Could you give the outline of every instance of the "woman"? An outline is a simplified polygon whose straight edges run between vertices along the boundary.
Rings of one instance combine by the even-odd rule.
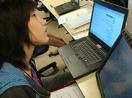
[[[53,76],[45,78],[42,81],[40,78],[37,74],[34,68],[31,66],[30,61],[34,48],[36,45],[49,44],[54,41],[54,36],[52,36],[53,40],[51,38],[47,31],[46,22],[42,19],[37,16],[35,11],[35,7],[36,7],[33,1],[31,0],[0,0],[0,98],[50,98],[50,92],[46,89],[54,89],[59,86],[71,80],[72,80],[72,78],[68,73],[60,74]],[[60,39],[59,38],[58,40],[56,40],[59,45],[60,46],[65,43]],[[51,44],[58,46],[56,44]]]

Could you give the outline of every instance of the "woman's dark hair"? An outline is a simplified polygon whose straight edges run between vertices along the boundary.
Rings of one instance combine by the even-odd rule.
[[[8,62],[12,64],[17,67],[24,69],[28,68],[27,67],[24,61],[25,59],[24,45],[25,43],[28,47],[31,43],[29,36],[28,22],[30,18],[31,11],[33,11],[36,7],[35,3],[31,0],[0,0],[0,68],[1,68],[4,62]]]

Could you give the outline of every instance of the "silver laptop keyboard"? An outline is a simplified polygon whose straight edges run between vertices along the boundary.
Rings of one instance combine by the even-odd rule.
[[[71,45],[72,48],[75,52],[77,56],[85,62],[85,64],[90,65],[91,64],[95,64],[93,63],[98,62],[102,60],[102,57],[103,59],[105,54],[102,50],[101,52],[101,49],[96,49],[98,48],[94,45],[95,44],[90,41],[87,42],[86,40],[84,41],[82,41],[76,44]]]

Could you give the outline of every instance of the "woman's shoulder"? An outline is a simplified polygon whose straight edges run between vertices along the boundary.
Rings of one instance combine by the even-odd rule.
[[[4,65],[0,70],[0,96],[5,96],[1,98],[35,98],[33,97],[26,97],[27,96],[33,95],[32,94],[32,93],[36,95],[34,96],[40,96],[37,98],[41,98],[41,97],[45,98],[49,98],[50,94],[45,88],[37,86],[38,85],[35,85],[33,81],[29,78],[25,76],[24,75],[21,70],[20,70],[12,65],[13,64],[8,63],[4,63]],[[16,95],[21,96],[22,93],[23,95],[23,96],[25,95],[25,97],[17,97],[13,97]],[[11,97],[4,97],[6,96],[13,96]],[[21,93],[18,93],[19,90]],[[16,93],[17,91],[17,95]]]
[[[27,80],[25,78],[22,72],[20,72],[22,71],[18,69],[13,66],[12,64],[6,62],[2,64],[4,65],[3,66],[0,70],[0,85],[1,83],[0,88],[1,88],[0,93],[1,94],[8,89],[15,86],[24,85],[28,85],[29,87],[29,84]]]

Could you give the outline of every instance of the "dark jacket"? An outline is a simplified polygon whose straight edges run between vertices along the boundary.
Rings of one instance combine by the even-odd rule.
[[[0,70],[0,98],[49,98],[50,96],[50,94],[46,89],[41,86],[41,87],[36,85],[31,79],[25,76],[24,76],[23,72],[9,63],[4,63],[3,67]]]

